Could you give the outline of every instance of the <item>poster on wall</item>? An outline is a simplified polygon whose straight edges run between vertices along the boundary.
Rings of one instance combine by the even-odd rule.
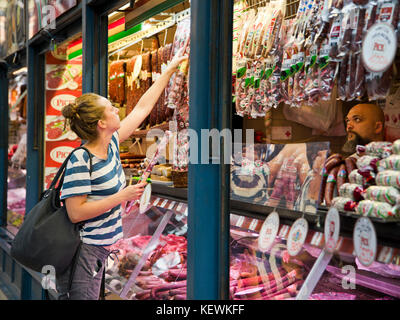
[[[63,107],[74,101],[76,97],[80,96],[82,91],[82,60],[81,56],[71,60],[68,59],[67,52],[67,45],[57,47],[56,51],[48,52],[46,56],[46,79],[45,83],[46,93],[45,143],[45,158],[44,169],[45,175],[44,188],[48,188],[58,169],[68,155],[73,149],[82,143],[75,133],[65,126],[65,120],[61,113]]]
[[[56,18],[67,11],[77,5],[77,0],[28,0],[28,7],[29,39],[39,32],[42,28],[47,27],[56,27],[54,24]]]
[[[20,0],[10,0],[7,2],[5,32],[6,34],[6,46],[7,50],[6,54],[7,56],[17,51],[24,46],[25,38],[25,22],[24,5],[24,1]]]
[[[235,147],[239,152],[233,155],[231,169],[231,198],[235,200],[274,207],[310,213],[316,213],[318,205],[318,200],[322,184],[323,167],[329,148],[329,142],[312,142],[308,143],[288,144],[267,144],[243,145],[242,148]]]

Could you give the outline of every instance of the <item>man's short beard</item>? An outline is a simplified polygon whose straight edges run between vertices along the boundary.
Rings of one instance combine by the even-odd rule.
[[[356,152],[356,146],[359,145],[365,145],[369,143],[370,141],[361,137],[361,136],[354,132],[349,132],[348,134],[352,133],[354,136],[354,138],[352,139],[347,139],[347,140],[343,146],[342,149],[342,151],[348,154],[352,154]]]

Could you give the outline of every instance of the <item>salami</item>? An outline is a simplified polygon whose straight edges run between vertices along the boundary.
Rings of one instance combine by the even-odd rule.
[[[167,87],[163,105],[162,104],[162,109],[161,114],[162,112],[165,116],[164,117],[165,120],[169,120],[171,119],[173,114],[173,110],[169,108],[167,108],[167,97],[169,93],[169,88]],[[166,66],[169,62],[171,58],[172,50],[172,44],[167,44],[164,49],[163,54],[163,65],[165,65]],[[172,77],[173,79],[174,75],[171,77],[170,84],[171,86]]]
[[[357,205],[357,203],[350,198],[344,197],[335,197],[332,201],[332,207],[333,207],[340,211],[355,211],[355,209]]]
[[[134,67],[136,62],[137,56],[133,57],[127,61],[126,70],[126,75],[127,79],[126,84],[126,115],[128,115],[133,109],[136,105],[139,99],[139,97],[137,93],[136,95],[136,90],[137,84],[136,79],[133,79],[133,75]]]
[[[343,162],[339,167],[338,173],[337,176],[337,189],[339,192],[340,187],[345,183],[348,181],[346,166]]]
[[[157,77],[157,71],[158,57],[157,50],[155,50],[151,52],[151,65],[152,83],[153,81],[153,84]],[[150,114],[149,118],[149,122],[150,126],[153,126],[157,124],[157,115],[159,106],[157,101]]]
[[[337,181],[337,176],[339,168],[340,167],[334,167],[329,173],[328,177],[327,178],[325,193],[325,202],[326,206],[331,206],[335,188]]]
[[[139,92],[140,99],[144,94],[150,87],[152,82],[151,73],[151,59],[150,52],[149,52],[142,54],[142,70],[139,76],[140,78],[140,87],[138,88]],[[142,122],[142,127],[145,127],[150,124],[150,115]]]
[[[371,186],[366,189],[365,195],[365,199],[374,201],[385,202],[391,205],[394,205],[399,203],[400,197],[400,191],[397,189],[393,187],[389,186]]]
[[[157,103],[157,124],[161,124],[165,119],[165,112],[164,108],[165,98],[165,89],[160,96],[160,97]],[[159,76],[162,72],[162,65],[164,62],[163,57],[164,47],[162,47],[158,49],[157,56],[157,73]]]
[[[396,212],[390,204],[384,202],[380,202],[368,200],[364,200],[359,203],[355,212],[363,216],[374,217],[382,218],[384,219],[390,217],[396,216]]]
[[[345,159],[346,170],[348,175],[354,170],[357,169],[356,160],[356,159],[352,157],[349,157]]]
[[[400,155],[395,155],[395,154],[383,159],[379,160],[378,164],[377,162],[378,171],[391,170],[400,170]]]
[[[124,59],[119,61],[115,61],[110,64],[109,81],[109,92],[110,100],[119,104],[122,106],[125,102],[126,99],[125,94],[126,62]]]
[[[352,183],[344,183],[339,189],[339,194],[340,196],[345,198],[349,198],[354,201],[358,202],[362,200],[364,200],[364,188],[360,185]]]
[[[338,154],[333,154],[327,159],[324,166],[326,171],[327,172],[329,173],[334,167],[338,166],[342,163],[343,159],[342,160],[342,155]]]

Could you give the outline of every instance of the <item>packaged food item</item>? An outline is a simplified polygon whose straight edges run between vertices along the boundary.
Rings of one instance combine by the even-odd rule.
[[[358,169],[357,171],[364,179],[365,186],[366,185],[375,185],[376,181],[376,170],[369,166],[368,166]]]
[[[265,58],[270,54],[274,54],[278,46],[279,40],[279,32],[283,21],[285,6],[284,0],[280,3],[276,3],[273,7],[272,16],[266,31],[264,35],[264,38],[262,42],[263,48],[261,55]]]
[[[373,156],[368,155],[364,155],[357,160],[357,167],[360,169],[369,169],[375,171],[377,171],[377,163],[380,159],[380,158]]]
[[[353,201],[351,198],[343,197],[335,197],[332,201],[332,207],[333,207],[340,211],[355,211],[355,209],[357,206],[357,202]]]
[[[386,158],[379,160],[377,164],[378,170],[378,171],[391,170],[400,170],[400,155],[398,155],[394,154]]]
[[[342,197],[349,198],[354,201],[358,202],[365,199],[364,198],[363,193],[364,193],[364,189],[362,185],[351,183],[344,183],[339,189],[339,195]]]
[[[390,142],[384,141],[374,141],[376,142],[371,142],[366,145],[365,147],[365,151],[367,155],[369,155],[376,156],[381,158],[385,158],[391,155],[392,153],[392,145],[394,145]]]
[[[394,205],[399,203],[400,197],[400,191],[397,189],[393,187],[389,186],[371,186],[366,189],[365,194],[365,198],[366,200],[370,200],[382,202],[385,202],[391,205]]]
[[[362,185],[362,186],[366,185],[366,180],[362,175],[358,173],[358,169],[354,169],[356,170],[351,171],[349,175],[349,182],[353,184]]]
[[[379,172],[376,177],[376,185],[383,186],[392,186],[398,188],[400,188],[400,171],[389,170],[386,170]]]
[[[374,201],[368,200],[364,200],[359,202],[356,208],[356,213],[357,213],[363,216],[374,217],[382,218],[384,219],[390,217],[394,217],[397,213],[395,209],[390,204],[383,202]]]
[[[400,139],[399,139],[395,141],[394,140],[392,147],[392,153],[395,154],[400,155]]]

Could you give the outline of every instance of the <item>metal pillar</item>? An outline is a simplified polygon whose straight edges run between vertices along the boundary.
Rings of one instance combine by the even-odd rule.
[[[107,13],[98,8],[88,5],[89,0],[84,0],[82,10],[82,40],[83,62],[82,69],[83,73],[82,84],[82,93],[94,92],[107,97],[108,61],[108,20]]]
[[[188,226],[188,299],[229,299],[229,164],[223,164],[223,138],[220,142],[220,164],[213,164],[210,157],[207,164],[189,164],[188,181],[188,203],[189,207]],[[191,0],[190,100],[190,128],[195,131],[201,142],[207,145],[208,141],[201,141],[201,129],[216,129],[220,132],[226,128],[231,129],[231,71],[232,49],[232,26],[233,0],[227,0],[215,1],[211,0]]]
[[[8,102],[8,84],[7,73],[8,69],[6,63],[2,63],[0,66],[0,134],[0,200],[0,226],[6,225],[7,217],[7,186],[8,164],[8,130],[9,124],[8,117],[9,113]]]

